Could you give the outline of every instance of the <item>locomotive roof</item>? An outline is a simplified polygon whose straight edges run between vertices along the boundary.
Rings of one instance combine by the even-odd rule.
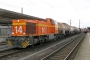
[[[11,24],[11,21],[14,19],[36,19],[41,20],[43,18],[40,18],[28,15],[24,14],[11,11],[3,9],[0,8],[0,25],[4,25]]]

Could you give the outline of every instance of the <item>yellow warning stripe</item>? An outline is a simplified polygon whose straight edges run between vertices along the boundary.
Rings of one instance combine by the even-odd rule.
[[[56,26],[52,26],[41,24],[37,24],[37,26],[43,26],[50,27],[54,27]]]
[[[12,23],[12,25],[26,25],[26,23]]]
[[[56,27],[54,26],[48,26],[51,27]]]
[[[37,24],[37,26],[47,26],[49,25],[41,24]]]

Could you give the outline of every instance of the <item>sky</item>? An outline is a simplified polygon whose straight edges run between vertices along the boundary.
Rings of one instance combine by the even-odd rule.
[[[0,0],[0,8],[8,10],[13,11],[20,13],[21,13],[21,9],[23,6],[23,14],[25,14],[37,17],[44,18],[52,18],[52,19],[57,21],[58,22],[62,22],[66,23],[70,25],[70,19],[71,21],[71,25],[74,26],[79,27],[79,19],[80,21],[80,26],[81,28],[90,27],[90,0]]]

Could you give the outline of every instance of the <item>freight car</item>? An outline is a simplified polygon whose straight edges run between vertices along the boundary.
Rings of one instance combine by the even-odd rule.
[[[71,35],[75,34],[75,30],[74,26],[70,26],[70,34],[73,34]]]
[[[81,29],[74,26],[71,26],[70,28],[70,32],[71,36],[72,34],[76,34],[81,32]]]
[[[58,29],[59,37],[64,37],[65,35],[65,28],[63,24],[59,22],[57,23],[58,25]]]
[[[70,26],[68,24],[64,23],[62,23],[58,22],[58,27],[59,35],[62,36],[68,36],[70,33]]]
[[[46,42],[51,40],[56,39],[59,37],[69,35],[70,33],[70,26],[68,24],[64,23],[60,23],[53,20],[54,19],[46,18],[48,19],[43,20],[45,19],[41,20],[30,20],[24,19],[12,20],[12,32],[11,36],[7,38],[7,43],[11,46],[22,48],[25,48],[30,45],[34,45],[34,44]]]
[[[70,33],[70,26],[68,24],[64,23],[61,23],[64,25],[65,29],[65,36],[68,36]]]

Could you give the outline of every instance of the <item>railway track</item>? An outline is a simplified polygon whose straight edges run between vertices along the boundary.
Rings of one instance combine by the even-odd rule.
[[[44,49],[34,53],[29,55],[25,57],[23,57],[20,59],[17,60],[40,60],[45,56],[51,53],[52,52],[53,52],[57,49],[61,47],[67,43],[69,43],[69,42],[74,40],[74,38],[77,38],[81,35],[83,34],[78,34],[78,35],[71,37],[67,39],[66,39],[54,44],[55,45],[49,46],[46,48],[44,48]]]
[[[59,40],[54,42],[50,42],[40,45],[34,47],[30,47],[25,49],[20,49],[16,50],[18,49],[12,49],[14,48],[1,52],[0,53],[0,57],[1,55],[0,59],[3,60],[19,60],[24,57],[30,55],[34,56],[35,58],[34,54],[39,52],[44,49],[44,50],[51,46],[55,44],[57,44],[57,43],[61,45],[56,45],[57,46],[54,50],[59,46],[62,45],[61,46],[70,40],[71,39],[75,38],[75,36],[71,36],[73,37],[69,37],[68,41],[67,39],[62,39],[61,41]],[[41,55],[40,52],[39,55]],[[54,48],[49,48],[52,49]],[[34,59],[29,59],[32,60]],[[78,35],[80,35],[79,33]],[[57,42],[61,42],[59,43]],[[37,53],[36,55],[38,55]],[[77,35],[76,34],[76,36],[77,36]],[[10,53],[10,51],[11,51],[11,52]]]
[[[4,42],[0,42],[0,45],[6,45],[8,43]]]
[[[15,48],[3,51],[0,51],[0,58],[2,58],[11,54],[17,53],[18,52],[22,50],[14,49]]]
[[[85,34],[81,34],[83,35],[79,36],[79,38],[77,38],[71,42],[66,44],[53,52],[41,59],[42,60],[73,60],[71,55],[72,55],[75,50],[78,46],[82,40],[84,38]],[[74,55],[73,54],[73,56],[74,56]]]
[[[15,47],[12,47],[8,45],[1,45],[0,48],[0,52],[7,50],[14,48]]]

